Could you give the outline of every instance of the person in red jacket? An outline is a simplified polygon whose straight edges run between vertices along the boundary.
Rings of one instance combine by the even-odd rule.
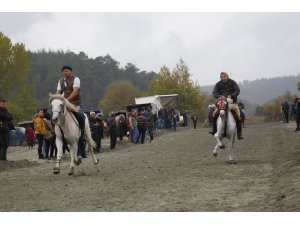
[[[25,135],[29,150],[31,148],[33,148],[34,144],[34,139],[35,137],[33,128],[30,126],[29,126],[26,128]]]

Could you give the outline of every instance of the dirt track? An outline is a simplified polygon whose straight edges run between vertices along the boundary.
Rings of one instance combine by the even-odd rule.
[[[32,150],[23,147],[9,148],[8,162],[0,161],[0,211],[102,211],[109,212],[122,211],[129,212],[144,211],[148,212],[185,211],[241,211],[245,212],[252,211],[256,212],[267,211],[291,211],[296,212],[300,210],[300,133],[294,133],[295,124],[271,123],[267,124],[247,126],[244,132],[245,140],[237,140],[235,146],[235,153],[238,165],[231,165],[226,163],[228,155],[226,149],[216,157],[211,156],[215,141],[206,128],[194,130],[181,128],[176,132],[170,131],[158,136],[154,142],[136,145],[129,143],[119,144],[116,151],[112,152],[107,151],[97,155],[101,163],[97,166],[93,165],[90,156],[83,160],[83,164],[75,168],[75,176],[68,176],[69,158],[67,154],[62,163],[61,174],[53,175],[53,161],[43,160],[37,160],[37,152],[36,147]]]

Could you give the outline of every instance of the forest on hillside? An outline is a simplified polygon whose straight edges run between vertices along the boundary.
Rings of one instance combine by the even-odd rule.
[[[43,50],[38,52],[27,52],[31,60],[31,68],[28,77],[30,84],[32,84],[35,90],[32,91],[33,97],[38,103],[39,107],[48,107],[48,93],[55,93],[58,81],[62,76],[61,70],[62,66],[67,65],[71,66],[73,69],[73,74],[81,79],[81,89],[84,107],[90,108],[97,107],[101,97],[103,97],[106,87],[111,83],[118,80],[129,80],[142,91],[147,91],[148,89],[149,81],[154,79],[157,75],[156,73],[152,72],[140,71],[140,69],[133,64],[127,63],[124,68],[120,67],[120,63],[112,58],[110,55],[101,56],[94,58],[89,58],[83,51],[78,54],[71,52],[56,51],[56,52]]]

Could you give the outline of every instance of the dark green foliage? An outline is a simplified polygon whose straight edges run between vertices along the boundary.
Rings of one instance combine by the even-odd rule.
[[[117,80],[128,80],[142,91],[147,91],[148,87],[149,81],[155,78],[156,74],[153,72],[140,71],[135,65],[129,63],[123,68],[120,67],[120,63],[114,60],[110,55],[100,56],[94,59],[89,57],[83,52],[76,54],[72,52],[68,52],[58,51],[56,52],[43,50],[36,53],[32,52],[28,52],[32,61],[32,66],[29,75],[29,79],[36,88],[35,96],[34,97],[38,102],[41,107],[47,107],[48,103],[48,93],[55,93],[58,81],[62,76],[61,69],[63,65],[70,65],[73,69],[73,74],[81,79],[81,86],[82,102],[85,107],[96,107],[98,103],[104,95],[105,89],[109,84]]]

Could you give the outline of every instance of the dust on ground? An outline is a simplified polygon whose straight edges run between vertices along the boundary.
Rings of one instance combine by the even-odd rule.
[[[237,164],[233,165],[226,163],[228,159],[227,149],[221,151],[217,157],[212,157],[212,150],[216,143],[214,138],[208,132],[208,128],[195,129],[189,128],[181,128],[176,131],[158,131],[152,143],[147,138],[145,144],[136,145],[125,140],[118,142],[116,151],[108,151],[109,139],[104,139],[102,144],[104,153],[96,154],[100,161],[99,165],[93,165],[91,156],[83,160],[82,164],[75,167],[75,176],[68,176],[69,154],[64,155],[61,166],[61,174],[53,175],[54,160],[37,160],[37,145],[32,150],[25,147],[15,147],[9,148],[7,157],[9,161],[0,161],[0,211],[4,212],[11,211],[16,212],[20,211],[31,212],[45,211],[66,212],[74,211],[91,212],[177,212],[185,211],[202,212],[236,211],[241,212],[276,212],[283,211],[298,212],[300,208],[300,151],[299,147],[300,133],[294,133],[295,123],[284,124],[279,122],[272,123],[247,126],[244,130],[245,140],[236,140],[234,147]],[[225,145],[229,142],[224,140]]]

